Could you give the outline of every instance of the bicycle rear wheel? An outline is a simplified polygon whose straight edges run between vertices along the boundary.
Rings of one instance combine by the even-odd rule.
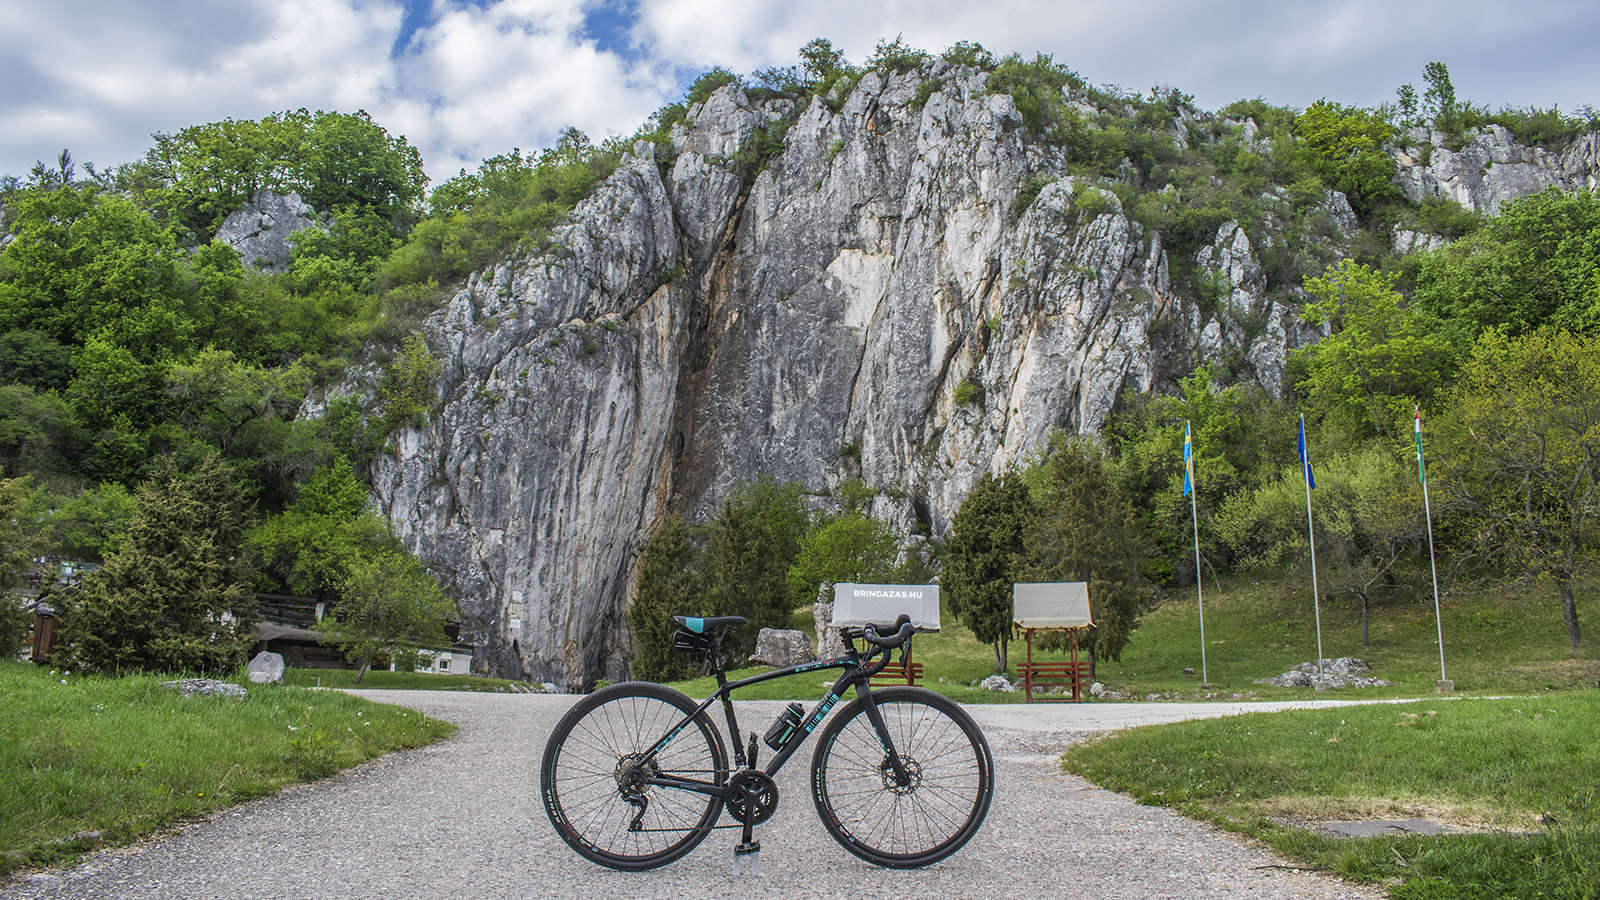
[[[603,866],[624,870],[644,870],[667,864],[690,852],[710,831],[722,812],[723,800],[706,794],[644,783],[640,779],[672,775],[720,785],[727,781],[728,761],[720,733],[705,714],[697,716],[652,760],[643,755],[698,706],[684,694],[660,684],[638,682],[614,685],[591,694],[568,711],[551,734],[541,763],[541,792],[546,812],[560,837],[580,855]]]
[[[978,726],[955,702],[923,688],[901,687],[878,690],[871,693],[884,720],[888,738],[910,776],[909,784],[898,785],[885,750],[860,698],[850,703],[826,725],[813,758],[812,777],[815,806],[828,833],[848,851],[873,864],[893,868],[914,868],[929,865],[957,851],[978,831],[989,809],[993,788],[993,761],[987,742]]]

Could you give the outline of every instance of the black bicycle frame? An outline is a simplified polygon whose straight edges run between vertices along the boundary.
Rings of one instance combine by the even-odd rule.
[[[732,682],[727,681],[718,643],[714,638],[709,650],[718,689],[678,723],[645,754],[645,760],[653,759],[714,702],[721,699],[733,745],[735,770],[747,768],[747,756],[732,704],[731,692],[747,686],[792,675],[838,668],[846,669],[802,722],[799,731],[762,769],[770,778],[775,776],[853,684],[881,744],[898,786],[910,784],[910,778],[896,750],[871,692],[870,679],[887,664],[892,650],[882,649],[882,662],[874,666],[863,664],[861,655],[851,646],[847,655],[758,674]],[[643,779],[644,783],[701,793],[726,799],[727,786],[663,774]],[[755,750],[753,733],[751,751]]]

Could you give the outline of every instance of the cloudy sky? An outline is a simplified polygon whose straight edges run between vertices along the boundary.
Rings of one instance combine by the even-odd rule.
[[[1458,97],[1489,106],[1600,106],[1600,4],[1590,0],[1031,0],[807,0],[103,0],[0,0],[0,174],[24,174],[36,159],[53,160],[63,148],[102,167],[136,159],[150,147],[149,134],[227,118],[252,119],[287,109],[364,110],[421,150],[435,183],[496,153],[548,146],[563,126],[577,126],[596,138],[633,131],[653,110],[678,98],[697,74],[719,64],[744,75],[765,66],[794,64],[798,47],[824,36],[859,64],[884,37],[936,52],[960,40],[977,41],[997,55],[1048,53],[1092,82],[1143,91],[1156,84],[1177,86],[1210,110],[1245,97],[1301,108],[1321,98],[1369,106],[1390,100],[1402,82],[1423,87],[1422,68],[1433,59],[1448,64]]]

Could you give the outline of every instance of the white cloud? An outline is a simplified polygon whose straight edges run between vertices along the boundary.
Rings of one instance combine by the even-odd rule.
[[[1600,29],[1600,6],[1589,0],[1329,0],[1325,2],[1149,0],[887,0],[873,4],[852,0],[640,0],[631,37],[642,53],[635,61],[604,52],[584,36],[584,16],[608,0],[435,0],[431,15],[400,54],[393,53],[405,13],[401,0],[130,0],[0,0],[0,173],[22,174],[36,158],[53,158],[63,146],[102,165],[130,160],[148,149],[150,132],[295,108],[365,110],[421,150],[436,181],[495,153],[548,146],[563,126],[577,126],[596,138],[631,131],[697,73],[717,64],[745,74],[770,65],[792,65],[805,42],[825,36],[858,64],[869,58],[878,40],[902,35],[910,45],[937,52],[960,40],[978,41],[997,54],[1046,52],[1089,79],[1141,91],[1160,82],[1193,94],[1205,109],[1257,95],[1279,105],[1304,106],[1322,97],[1362,106],[1385,102],[1404,81],[1421,86],[1422,67],[1433,59],[1447,62],[1460,97],[1491,106],[1600,103],[1600,69],[1590,61]]]
[[[561,127],[576,126],[598,141],[611,130],[627,132],[638,125],[674,91],[672,81],[644,67],[629,68],[614,55],[598,52],[591,42],[578,40],[584,16],[572,3],[559,0],[506,0],[489,8],[453,6],[444,11],[434,26],[418,34],[399,66],[399,93],[387,107],[393,116],[379,118],[421,148],[436,181],[452,173],[456,165],[472,166],[481,158],[518,147],[529,150],[552,143]]]

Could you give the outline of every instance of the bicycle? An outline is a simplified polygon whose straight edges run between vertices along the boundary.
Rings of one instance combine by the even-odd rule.
[[[567,712],[550,735],[541,764],[541,793],[545,810],[561,839],[584,858],[613,869],[640,871],[666,865],[689,853],[717,827],[743,828],[732,859],[735,876],[748,857],[752,875],[759,875],[759,844],[753,830],[772,816],[779,802],[775,776],[853,685],[857,694],[823,728],[812,759],[811,784],[814,803],[826,830],[845,850],[870,863],[891,868],[919,868],[944,859],[964,846],[984,823],[993,791],[993,761],[987,741],[976,723],[953,701],[932,691],[912,686],[872,689],[870,681],[911,638],[910,617],[901,614],[895,625],[842,628],[846,655],[728,681],[718,641],[723,631],[746,623],[745,617],[673,617],[682,626],[672,639],[675,650],[706,653],[719,688],[698,704],[680,691],[654,682],[612,684],[586,697]],[[763,737],[774,756],[760,769],[755,731],[742,746],[731,694],[738,689],[773,679],[830,669],[845,670],[808,714],[800,703],[790,703]],[[721,733],[706,710],[720,699],[733,740],[732,768]],[[718,825],[725,809],[737,825]]]

